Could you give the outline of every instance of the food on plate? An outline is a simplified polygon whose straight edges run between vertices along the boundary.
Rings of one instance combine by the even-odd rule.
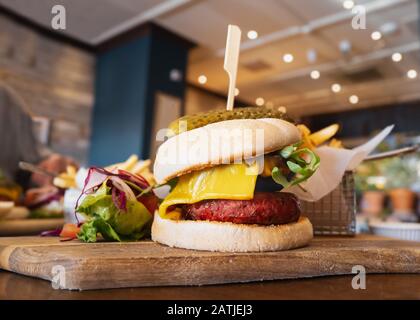
[[[285,192],[279,193],[281,189],[300,184],[312,176],[319,166],[320,159],[305,143],[302,139],[301,131],[291,122],[282,119],[260,117],[256,119],[243,119],[227,120],[220,118],[218,122],[205,120],[200,123],[204,126],[198,127],[196,121],[194,128],[170,138],[162,144],[158,150],[154,166],[154,173],[158,183],[168,183],[174,187],[161,204],[155,214],[151,235],[153,240],[174,247],[203,250],[237,252],[285,250],[303,246],[309,243],[313,236],[312,226],[308,219],[301,216],[299,201],[294,195]],[[259,139],[262,133],[264,139]]]
[[[63,217],[63,191],[53,186],[40,187],[42,188],[30,189],[26,191],[24,202],[25,206],[30,210],[29,218],[59,218]]]
[[[331,139],[337,132],[340,128],[338,124],[333,124],[318,131],[313,134],[308,127],[302,124],[296,125],[300,131],[302,135],[303,145],[313,150],[317,147]],[[341,141],[337,140],[338,139],[334,139],[330,141],[329,146],[338,148],[342,147]]]
[[[335,148],[344,148],[342,141],[341,141],[337,139],[333,138],[329,143],[329,146]]]
[[[80,231],[80,227],[76,224],[70,223],[66,223],[61,230],[59,236],[64,238],[75,239]]]
[[[67,166],[66,171],[66,172],[61,173],[56,177],[53,180],[53,184],[58,187],[64,189],[72,188],[76,187],[76,177],[77,171],[75,167],[73,166]]]
[[[122,241],[139,240],[150,233],[150,226],[152,222],[152,216],[158,205],[158,199],[153,192],[152,187],[146,179],[141,176],[119,169],[114,169],[111,171],[101,168],[92,167],[89,170],[81,196],[80,200],[76,205],[76,212],[81,213],[86,219],[81,226],[80,230],[77,234],[78,239],[87,242],[96,242],[98,233],[104,239],[110,241]]]
[[[5,219],[10,220],[18,220],[25,219],[29,217],[30,213],[29,209],[23,206],[14,206],[4,217]]]
[[[158,199],[151,190],[156,182],[150,170],[151,160],[139,160],[136,155],[132,155],[124,162],[113,164],[103,169],[94,167],[89,169],[81,168],[77,171],[75,167],[68,166],[66,171],[57,176],[53,182],[56,187],[65,192],[64,201],[64,207],[67,221],[78,222],[78,224],[64,226],[62,231],[66,234],[68,229],[77,230],[78,237],[83,241],[90,242],[96,242],[98,233],[102,239],[110,241],[120,241],[141,239],[144,235],[150,234],[151,215],[148,211],[153,212],[157,204]],[[46,231],[43,235],[56,236],[60,235],[61,230]]]
[[[0,218],[2,218],[7,215],[8,215],[11,210],[12,210],[14,206],[14,202],[12,201],[0,201]]]
[[[132,155],[124,162],[110,165],[104,168],[110,171],[117,169],[124,170],[136,175],[140,175],[147,180],[149,184],[153,185],[156,183],[153,175],[150,169],[151,161],[150,159],[144,160],[139,160],[137,155]]]
[[[18,201],[22,193],[22,188],[17,184],[11,181],[5,177],[2,170],[0,168],[0,201],[7,201],[5,202],[11,201],[15,203],[15,205]]]
[[[131,155],[127,160],[123,162],[110,165],[105,168],[106,170],[111,171],[119,169],[123,170],[136,175],[140,175],[144,177],[152,186],[155,182],[153,175],[150,170],[151,160],[139,160],[137,155]],[[54,185],[59,188],[64,189],[77,188],[78,184],[78,178],[77,180],[78,172],[74,166],[68,166],[65,172],[58,175],[53,181]],[[79,170],[85,171],[86,169],[82,168]]]
[[[40,235],[40,236],[45,237],[58,237],[62,238],[61,241],[65,241],[72,240],[76,239],[78,234],[80,231],[80,225],[82,224],[64,223],[63,227],[52,230],[47,231],[43,231]]]

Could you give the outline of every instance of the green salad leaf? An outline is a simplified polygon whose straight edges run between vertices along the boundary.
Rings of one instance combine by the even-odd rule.
[[[275,182],[286,188],[290,186],[298,185],[311,177],[318,168],[320,163],[320,159],[318,155],[308,148],[299,148],[303,142],[297,142],[299,143],[285,147],[278,153],[285,161],[287,168],[285,171],[275,166],[272,170],[272,177]]]
[[[97,242],[97,234],[100,233],[105,240],[112,241],[117,241],[121,242],[122,241],[118,234],[115,231],[108,222],[107,222],[102,218],[98,216],[87,222],[83,224],[79,233],[78,236],[79,239],[85,242]]]
[[[83,214],[87,220],[82,226],[78,236],[79,239],[86,242],[97,242],[97,234],[101,234],[104,239],[108,241],[123,241],[138,240],[148,234],[152,220],[152,216],[147,209],[141,202],[134,200],[127,200],[127,209],[123,211],[117,208],[113,201],[110,188],[104,183],[96,192],[85,197],[81,204],[77,207],[76,211]]]

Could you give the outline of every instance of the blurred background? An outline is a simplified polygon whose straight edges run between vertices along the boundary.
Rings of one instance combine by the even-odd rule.
[[[35,141],[24,137],[24,120],[14,121],[15,115],[0,115],[0,133],[2,137],[3,175],[8,184],[17,181],[15,163],[22,160],[37,163],[48,160],[44,167],[57,173],[73,162],[74,167],[92,165],[103,166],[123,161],[134,153],[141,159],[153,159],[156,147],[155,133],[180,116],[225,107],[228,79],[223,67],[227,25],[236,23],[242,30],[242,37],[235,106],[263,106],[285,110],[298,122],[306,124],[313,132],[335,122],[341,126],[336,137],[348,148],[357,146],[389,124],[396,124],[392,135],[377,151],[387,151],[420,143],[420,68],[419,1],[412,0],[165,0],[0,0],[0,82],[2,89],[0,104],[23,110],[32,118]],[[420,155],[415,153],[408,156],[364,163],[358,170],[356,186],[361,212],[376,217],[389,216],[396,212],[404,215],[406,221],[415,218],[420,190]],[[58,30],[52,21],[60,12],[51,10],[58,5],[65,9],[65,19],[60,21]],[[46,186],[32,179],[30,186]]]

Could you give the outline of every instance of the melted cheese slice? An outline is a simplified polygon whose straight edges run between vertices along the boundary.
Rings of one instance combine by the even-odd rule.
[[[181,204],[192,204],[203,200],[216,199],[245,200],[249,200],[253,198],[258,172],[257,164],[250,166],[243,164],[231,164],[229,165],[222,165],[191,173],[180,177],[178,183],[169,195],[164,199],[159,208],[159,213],[162,218],[175,219],[180,219],[180,211],[167,212],[168,207]]]

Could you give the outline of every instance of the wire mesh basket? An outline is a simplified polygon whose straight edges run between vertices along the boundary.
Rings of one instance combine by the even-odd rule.
[[[354,179],[353,172],[346,172],[341,182],[337,188],[329,194],[318,201],[314,202],[310,202],[302,201],[302,211],[310,220],[313,225],[315,235],[355,235],[356,227],[355,217],[356,211],[356,200],[354,186]]]

